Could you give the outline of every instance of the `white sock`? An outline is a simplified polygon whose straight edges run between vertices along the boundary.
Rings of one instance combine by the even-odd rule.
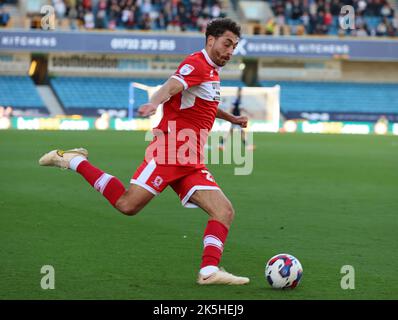
[[[200,269],[200,274],[205,277],[207,277],[211,275],[213,273],[219,270],[220,269],[216,266],[207,266]]]
[[[72,158],[69,165],[69,168],[75,171],[77,170],[77,168],[81,162],[87,160],[85,157],[81,156],[77,156],[73,158]]]

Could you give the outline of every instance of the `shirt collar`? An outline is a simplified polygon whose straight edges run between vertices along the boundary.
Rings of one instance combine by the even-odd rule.
[[[210,65],[217,69],[217,71],[220,71],[221,69],[221,67],[214,63],[209,56],[206,50],[204,49],[201,50],[201,51],[209,65]]]

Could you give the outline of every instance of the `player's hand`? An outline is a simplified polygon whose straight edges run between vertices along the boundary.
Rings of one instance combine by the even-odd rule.
[[[138,110],[138,114],[143,117],[148,117],[156,113],[157,107],[155,104],[151,103],[148,103],[141,105]]]
[[[244,116],[235,116],[232,122],[234,124],[240,125],[242,128],[246,128],[247,126],[248,121],[248,117]]]

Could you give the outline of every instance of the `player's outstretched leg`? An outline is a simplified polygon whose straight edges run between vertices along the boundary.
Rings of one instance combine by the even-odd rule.
[[[192,196],[189,201],[195,203],[209,214],[210,218],[205,230],[203,239],[204,247],[201,266],[197,282],[201,285],[217,284],[240,285],[249,283],[249,278],[245,277],[236,276],[219,267],[220,262],[228,232],[234,216],[234,211],[230,202],[220,190],[197,190]]]
[[[98,191],[114,206],[119,198],[125,193],[125,188],[121,182],[116,178],[91,165],[88,161],[88,153],[86,149],[80,148],[67,150],[54,150],[42,156],[39,161],[39,164],[43,166],[51,166],[74,170],[84,177],[90,185],[94,187]]]
[[[83,176],[88,183],[98,191],[117,209],[121,212],[127,215],[134,215],[146,205],[153,197],[153,195],[141,187],[133,185],[127,192],[120,180],[113,176],[104,172],[91,164],[88,160],[88,150],[81,148],[66,150],[54,150],[47,153],[40,158],[39,164],[43,166],[50,166],[73,170]]]

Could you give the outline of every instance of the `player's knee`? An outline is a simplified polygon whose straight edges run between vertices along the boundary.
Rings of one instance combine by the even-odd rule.
[[[127,202],[128,201],[121,201],[116,204],[116,207],[119,211],[128,216],[133,216],[137,214],[141,209],[141,207],[136,204]]]
[[[222,211],[223,211],[222,213],[224,220],[226,220],[229,224],[232,223],[233,219],[234,219],[235,213],[234,209],[231,203],[227,203],[224,207]]]
[[[133,216],[137,214],[138,214],[138,213],[141,209],[137,207],[132,207],[128,208],[127,210],[125,210],[124,214],[128,216]]]

